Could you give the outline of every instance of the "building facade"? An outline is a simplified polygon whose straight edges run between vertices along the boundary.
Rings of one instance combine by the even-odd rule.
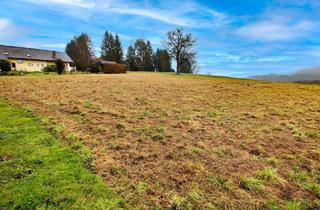
[[[29,48],[10,46],[0,45],[0,60],[7,60],[10,62],[12,70],[23,71],[31,72],[40,71],[45,67],[55,65],[55,61],[60,58],[64,63],[65,67],[65,71],[71,71],[75,69],[71,65],[73,62],[71,58],[64,52],[60,52],[45,50]]]

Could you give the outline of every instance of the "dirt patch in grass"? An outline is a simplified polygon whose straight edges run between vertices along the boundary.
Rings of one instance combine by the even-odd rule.
[[[35,77],[12,77],[0,78],[1,97],[30,108],[39,114],[47,116],[55,123],[64,125],[63,134],[77,133],[93,153],[95,170],[104,180],[111,187],[134,208],[147,209],[158,207],[163,208],[194,208],[198,209],[223,208],[240,208],[244,209],[277,207],[282,208],[290,204],[298,204],[303,207],[319,208],[319,172],[320,168],[319,149],[320,113],[320,86],[312,85],[264,83],[255,81],[220,78],[147,73],[131,73],[124,75],[87,75]],[[293,172],[307,176],[302,180],[293,177]]]

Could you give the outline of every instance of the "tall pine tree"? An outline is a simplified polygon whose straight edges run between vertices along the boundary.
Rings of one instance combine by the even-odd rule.
[[[123,53],[124,55],[122,45],[119,37],[118,34],[116,34],[114,42],[114,47],[115,61],[118,63],[123,63]]]
[[[102,41],[101,50],[101,58],[108,61],[115,61],[114,50],[113,51],[114,43],[114,39],[112,33],[110,33],[107,31],[106,31]]]
[[[147,41],[146,44],[145,59],[144,57],[145,67],[145,71],[154,71],[155,69],[154,70],[153,59],[153,52],[152,47],[150,41]]]
[[[134,49],[136,57],[135,61],[138,71],[154,71],[153,58],[153,54],[151,44],[149,41],[146,41],[142,39],[137,39],[135,43],[135,45]]]
[[[144,57],[145,47],[146,49],[145,43],[143,39],[137,39],[135,43],[134,49],[136,57],[135,58],[136,68],[137,66],[138,71],[144,71],[145,69],[144,61]]]
[[[119,63],[123,63],[123,50],[121,42],[119,37],[116,33],[114,37],[113,34],[106,31],[104,37],[102,41],[101,50],[101,58],[104,60],[109,61],[113,61]]]
[[[126,63],[128,67],[129,71],[138,71],[138,69],[136,65],[136,54],[134,49],[131,45],[130,47],[129,45],[126,57]]]

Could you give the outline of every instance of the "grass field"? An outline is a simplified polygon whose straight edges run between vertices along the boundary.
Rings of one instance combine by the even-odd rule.
[[[0,78],[0,97],[11,103],[30,109],[35,113],[46,118],[49,123],[59,128],[59,133],[71,144],[83,143],[91,150],[95,172],[124,200],[130,209],[170,208],[178,209],[295,209],[320,208],[320,85],[313,85],[270,83],[219,77],[213,77],[148,73],[130,73],[122,75],[86,75],[7,77]]]
[[[110,189],[103,185],[102,180],[93,175],[85,168],[85,164],[88,154],[83,150],[81,157],[70,148],[61,145],[54,136],[42,127],[40,119],[32,116],[30,112],[22,110],[15,109],[0,101],[0,165],[0,209],[103,209],[120,209],[122,202],[114,195]]]

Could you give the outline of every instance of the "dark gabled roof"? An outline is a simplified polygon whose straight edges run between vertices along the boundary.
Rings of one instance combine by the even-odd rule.
[[[108,64],[117,64],[117,62],[111,61],[107,61],[101,60],[99,61],[101,65],[102,63],[103,65]]]
[[[104,59],[100,57],[101,58],[96,58],[96,61],[101,64],[103,65],[108,64],[116,64],[118,63],[114,61],[104,60]]]
[[[65,62],[73,62],[71,58],[65,53],[64,52],[60,52],[45,50],[29,48],[10,46],[0,45],[0,59],[7,59],[11,58],[16,59],[40,60],[45,61],[55,61],[56,59],[60,59]]]

